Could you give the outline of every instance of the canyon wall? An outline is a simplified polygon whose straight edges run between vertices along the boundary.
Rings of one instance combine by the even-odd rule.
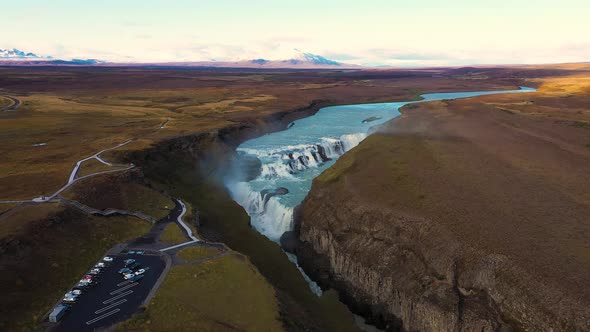
[[[474,113],[471,100],[425,104],[408,110],[338,160],[334,166],[315,179],[311,192],[295,212],[295,236],[299,239],[294,249],[304,270],[324,288],[335,288],[350,307],[376,324],[390,331],[490,331],[518,330],[541,331],[590,331],[590,290],[587,285],[590,275],[590,262],[587,257],[590,204],[583,194],[587,193],[590,150],[582,148],[586,132],[550,121],[496,111],[491,106],[479,107]],[[505,97],[505,102],[521,103],[527,96]]]

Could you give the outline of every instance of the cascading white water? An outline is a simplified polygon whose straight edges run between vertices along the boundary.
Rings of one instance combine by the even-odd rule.
[[[259,179],[263,179],[268,186],[264,190],[256,189],[248,182],[240,182],[228,183],[228,187],[234,200],[246,210],[251,218],[251,223],[258,231],[277,243],[282,234],[293,229],[293,206],[288,206],[282,203],[279,195],[270,197],[268,190],[281,183],[302,181],[294,176],[311,168],[317,168],[325,165],[327,161],[332,161],[359,144],[367,135],[363,133],[341,135],[339,139],[326,137],[321,139],[315,144],[305,144],[285,146],[284,149],[266,149],[261,150],[243,149],[237,151],[259,157],[266,161],[262,164]]]
[[[226,185],[235,201],[245,209],[251,218],[252,226],[273,241],[278,242],[282,234],[293,229],[293,210],[305,197],[311,188],[312,180],[324,170],[332,165],[339,156],[352,149],[365,139],[371,127],[379,125],[399,115],[399,107],[416,102],[405,102],[339,106],[322,108],[316,115],[296,121],[289,125],[288,129],[244,142],[238,149],[238,153],[255,157],[262,162],[257,177],[246,182],[240,182],[231,176],[226,179]],[[438,100],[463,98],[501,93],[531,92],[536,90],[522,87],[521,90],[425,94],[420,102]],[[314,293],[319,294],[319,287],[304,275]],[[297,264],[295,255],[288,257]],[[367,118],[376,119],[369,122]]]

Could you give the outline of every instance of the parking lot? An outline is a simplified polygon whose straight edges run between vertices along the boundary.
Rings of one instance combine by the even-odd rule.
[[[110,326],[116,322],[128,319],[138,308],[147,296],[165,268],[165,263],[159,254],[146,252],[142,255],[128,254],[110,255],[114,259],[101,272],[96,279],[96,284],[82,289],[82,293],[76,301],[71,304],[71,308],[55,327],[54,331],[91,331],[98,328]],[[133,281],[124,279],[122,274],[117,272],[124,268],[126,259],[134,259],[137,263],[141,264],[140,268],[145,270],[141,279]]]

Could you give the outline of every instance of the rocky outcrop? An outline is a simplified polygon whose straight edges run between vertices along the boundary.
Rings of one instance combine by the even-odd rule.
[[[542,301],[544,294],[535,294],[535,280],[514,266],[502,255],[485,254],[481,255],[464,246],[450,234],[429,220],[363,206],[350,199],[327,200],[315,189],[298,210],[298,230],[300,242],[295,250],[301,265],[308,274],[322,286],[338,289],[348,305],[377,325],[391,331],[493,331],[518,329],[539,330],[582,330],[589,327],[572,313],[551,312]]]
[[[345,201],[329,202],[310,196],[299,211],[299,233],[301,242],[296,252],[305,271],[324,287],[333,287],[343,292],[346,302],[360,313],[371,318],[374,323],[389,330],[430,331],[453,331],[464,330],[493,331],[506,324],[499,315],[490,315],[491,309],[487,299],[476,296],[466,299],[458,284],[460,263],[455,260],[456,254],[460,249],[456,242],[434,230],[428,221],[367,209]],[[384,232],[378,224],[386,220],[394,232]]]

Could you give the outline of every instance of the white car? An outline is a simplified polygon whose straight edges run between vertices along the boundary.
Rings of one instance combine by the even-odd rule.
[[[95,266],[95,268],[104,268],[106,266],[104,262],[98,262]]]
[[[129,273],[124,275],[124,279],[127,280],[132,278],[136,276],[135,275],[134,273]]]
[[[71,295],[73,296],[68,296],[64,297],[63,301],[67,303],[72,303],[77,301],[78,297],[79,296]]]
[[[64,296],[63,301],[66,302],[73,302],[77,301],[78,297],[80,296],[81,292],[69,291]]]
[[[103,258],[103,261],[108,262],[112,262],[113,260],[113,258],[108,256],[107,256]]]
[[[145,269],[140,269],[134,273],[136,274],[134,275],[139,275],[145,273]]]

